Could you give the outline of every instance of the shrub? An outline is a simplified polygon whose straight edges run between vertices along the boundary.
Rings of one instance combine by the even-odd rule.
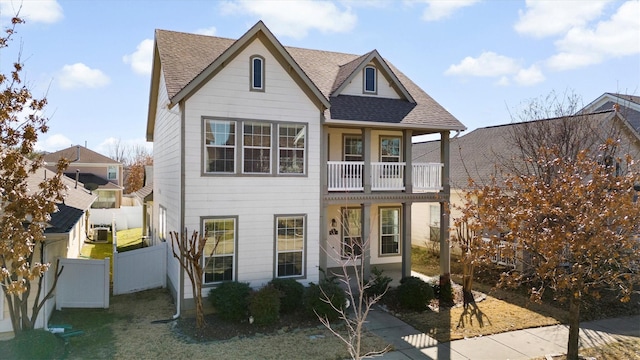
[[[397,290],[397,294],[399,305],[404,309],[416,311],[423,311],[427,309],[427,305],[434,297],[433,289],[430,285],[419,278],[411,276],[412,277],[406,277],[401,280]]]
[[[322,280],[319,285],[312,283],[311,282],[305,293],[304,300],[305,309],[311,314],[317,313],[318,316],[324,317],[331,321],[338,319],[340,314],[331,306],[332,303],[335,308],[340,309],[344,309],[345,305],[346,297],[344,290],[335,282],[327,280]],[[328,297],[331,303],[331,305],[325,301]]]
[[[281,299],[281,293],[277,288],[272,285],[268,285],[251,294],[249,302],[249,312],[257,325],[269,325],[274,323],[278,320],[281,304],[280,297]]]
[[[224,282],[210,291],[208,297],[211,303],[215,308],[221,319],[228,321],[239,321],[247,318],[248,308],[248,302],[251,291],[249,284],[235,281],[233,282]]]
[[[301,308],[305,287],[300,283],[293,279],[286,279],[276,278],[268,282],[281,292],[282,296],[280,300],[280,313],[291,313],[296,311]]]
[[[371,271],[373,278],[372,282],[370,287],[365,290],[365,294],[369,297],[373,297],[378,295],[383,294],[387,291],[389,285],[392,280],[389,276],[383,275],[383,270],[379,270],[378,268],[374,267]]]

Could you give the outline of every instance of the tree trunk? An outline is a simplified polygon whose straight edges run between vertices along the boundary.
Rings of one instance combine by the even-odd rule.
[[[580,316],[581,298],[579,294],[574,294],[570,296],[569,311],[569,332],[567,354],[567,360],[578,360],[579,342]]]
[[[472,291],[473,277],[474,265],[469,261],[465,261],[463,264],[463,305],[465,309],[471,304],[475,304],[475,300]]]

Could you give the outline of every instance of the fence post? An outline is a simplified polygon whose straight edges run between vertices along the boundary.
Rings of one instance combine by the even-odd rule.
[[[109,304],[110,290],[109,292],[110,284],[110,276],[109,278],[110,272],[110,258],[106,257],[104,261],[105,270],[104,273],[104,285],[105,283],[104,292],[104,309],[109,308]]]

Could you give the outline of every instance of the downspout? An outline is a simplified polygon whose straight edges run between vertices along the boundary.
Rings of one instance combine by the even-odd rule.
[[[42,311],[43,319],[43,323],[44,323],[43,327],[45,331],[49,331],[48,325],[47,308],[46,299]],[[42,255],[42,259],[45,260],[47,259],[45,251],[46,249],[46,244],[43,240],[41,250]],[[47,293],[48,285],[46,273],[45,273],[41,276],[44,276],[43,282],[43,286],[45,290],[45,294]],[[55,272],[58,269],[54,269]],[[40,292],[43,289],[39,289]]]
[[[185,208],[185,157],[186,159],[185,150],[185,114],[184,101],[179,102],[180,110],[180,116],[181,120],[180,131],[180,182],[180,218],[179,216],[180,226],[180,235],[185,227],[185,218],[184,214]],[[184,296],[184,270],[180,264],[179,268],[180,271],[179,276],[179,290],[177,291],[176,312],[172,318],[175,319],[179,318],[181,313],[181,301]],[[184,260],[181,253],[180,263]]]

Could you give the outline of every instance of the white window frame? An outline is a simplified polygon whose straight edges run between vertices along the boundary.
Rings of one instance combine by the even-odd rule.
[[[306,215],[301,214],[299,215],[275,215],[275,247],[276,251],[275,260],[275,272],[274,277],[283,278],[297,278],[304,277],[306,273],[306,244],[307,240],[306,219]],[[295,254],[299,252],[300,260],[300,274],[290,274],[280,275],[280,255],[286,256],[288,254]],[[281,228],[280,226],[281,222],[288,222],[286,221],[302,222],[301,226],[287,227]],[[295,242],[300,241],[298,232],[302,232],[301,237],[302,245],[302,249],[297,249]],[[293,236],[290,236],[289,231],[293,231],[294,232]],[[289,245],[293,244],[292,249]]]
[[[395,206],[388,207],[379,207],[379,256],[396,256],[401,254],[401,243],[402,235],[401,237],[402,217],[402,211],[401,207]],[[396,225],[397,231],[394,233],[385,233],[383,223],[383,211],[393,210],[397,211],[398,216],[397,227]],[[397,244],[397,252],[384,252],[383,241],[383,237],[394,237]]]
[[[272,148],[273,128],[272,124],[268,122],[250,121],[244,121],[242,124],[242,172],[245,174],[272,174]],[[246,162],[248,159],[245,153],[249,150],[257,150],[261,152],[266,152],[268,158],[267,163],[268,165],[266,171],[248,171],[246,167]],[[269,128],[268,141],[268,145],[266,146],[262,144],[265,135],[263,133],[257,134],[254,133],[246,134],[246,126],[250,126],[252,130],[258,128]],[[252,142],[248,145],[248,139]],[[257,163],[262,163],[259,159]],[[259,140],[255,143],[253,141],[255,140]]]
[[[363,93],[370,94],[377,94],[377,72],[378,74],[376,67],[371,65],[369,65],[364,67],[363,72]],[[367,73],[370,71],[374,72],[373,73],[373,89],[369,89],[368,86],[367,77]]]
[[[307,136],[307,124],[291,123],[281,123],[277,125],[278,141],[277,140],[278,174],[297,175],[302,175],[306,174]],[[296,154],[301,151],[302,153],[301,159],[302,163],[300,167],[298,163]],[[291,165],[287,164],[283,164],[283,159],[291,159]],[[295,156],[284,157],[282,155],[283,152],[287,153],[291,153]],[[292,129],[294,129],[295,135],[289,132]],[[282,131],[286,129],[284,137]],[[296,146],[302,143],[302,147]],[[292,138],[292,142],[288,140]]]
[[[251,91],[258,91],[265,92],[265,58],[259,55],[254,55],[250,57],[250,87]],[[259,63],[260,78],[259,79],[260,84],[256,84],[256,61],[260,62]]]
[[[204,139],[203,144],[203,172],[207,174],[231,174],[236,173],[237,163],[236,165],[237,157],[237,132],[238,126],[237,122],[233,120],[205,118],[203,121],[203,135]],[[211,161],[208,154],[208,149],[226,149],[225,152],[229,149],[233,149],[233,166],[231,166],[231,170],[225,171],[211,171],[207,163]],[[215,137],[217,133],[215,130],[211,132],[211,125],[212,123],[224,126],[229,126],[227,141],[229,137],[233,136],[233,145],[221,144],[216,144]],[[233,131],[230,130],[233,125]],[[227,159],[223,159],[225,162]]]
[[[118,178],[118,166],[114,165],[108,165],[107,170],[107,179],[110,180],[117,180]]]
[[[237,261],[238,223],[237,217],[233,216],[227,216],[225,217],[204,217],[201,219],[202,227],[202,232],[207,242],[204,249],[202,258],[203,272],[203,285],[206,286],[215,285],[225,281],[233,281],[236,279]],[[228,242],[219,242],[215,248],[213,245],[216,234],[211,234],[207,229],[207,222],[233,222],[233,237],[230,244]],[[225,257],[230,257],[232,262],[231,267],[231,278],[229,279],[215,280],[207,281],[207,269],[210,265],[214,267],[216,266],[215,259],[227,258]],[[233,251],[231,253],[225,250],[231,245]],[[209,259],[214,259],[212,264]],[[210,253],[212,250],[218,253]],[[212,244],[208,244],[211,240]],[[219,253],[221,251],[225,252]]]

